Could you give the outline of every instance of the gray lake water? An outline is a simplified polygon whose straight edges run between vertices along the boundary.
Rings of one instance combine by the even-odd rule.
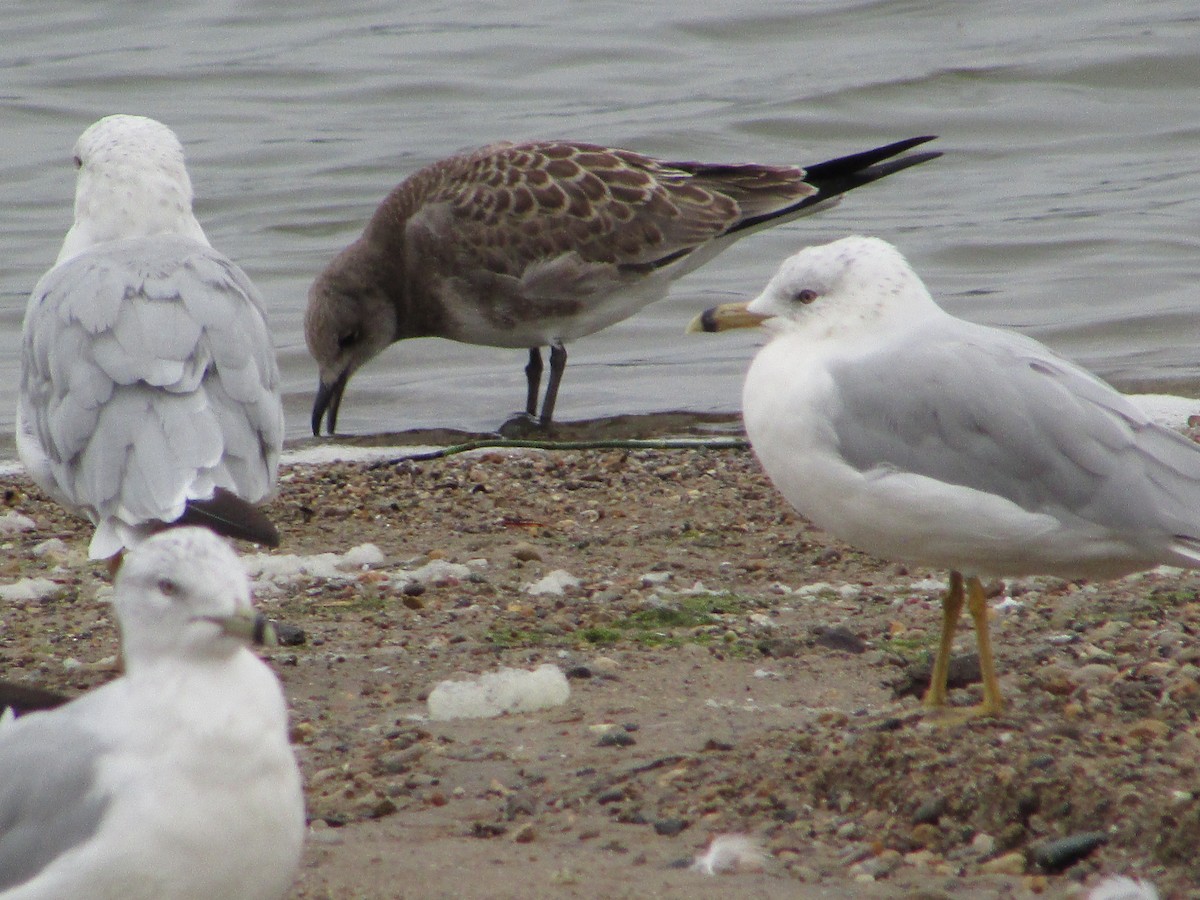
[[[853,194],[838,209],[751,237],[678,284],[669,299],[572,346],[556,417],[573,421],[625,413],[735,411],[755,335],[683,336],[685,322],[706,305],[756,293],[782,259],[800,246],[857,232],[876,234],[899,245],[943,304],[960,316],[1026,331],[1127,389],[1158,389],[1200,395],[1200,18],[1193,0],[1130,2],[765,2],[758,0],[499,2],[118,2],[9,0],[0,27],[0,308],[0,456],[11,458],[20,329],[27,293],[53,261],[72,216],[74,141],[91,121],[114,112],[150,115],[175,128],[188,152],[199,217],[213,243],[245,268],[265,295],[285,381],[289,439],[305,439],[316,372],[303,343],[302,319],[308,285],[333,254],[353,239],[386,191],[417,167],[457,150],[501,139],[571,136],[677,159],[809,163],[912,135],[937,133],[945,157]],[[488,431],[523,404],[525,354],[429,339],[396,344],[352,380],[338,423],[343,432],[366,434],[439,426]]]

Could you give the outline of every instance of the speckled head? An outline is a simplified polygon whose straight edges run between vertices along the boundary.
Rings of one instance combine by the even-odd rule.
[[[58,263],[93,246],[110,241],[161,234],[178,234],[208,243],[192,212],[193,191],[185,163],[183,147],[171,129],[156,120],[140,116],[114,115],[105,117],[86,129],[75,144],[74,158],[78,171],[75,202],[75,221],[64,242]]]
[[[923,284],[897,249],[883,240],[871,237],[852,236],[826,244],[805,248],[784,261],[761,294],[746,306],[747,312],[772,319],[766,324],[776,330],[789,328],[788,323],[809,325],[819,321],[826,325],[882,322],[912,306],[929,307],[933,302]]]
[[[164,656],[227,657],[256,638],[256,624],[247,577],[235,553],[223,539],[204,528],[184,527],[168,529],[153,536],[129,552],[119,570],[113,592],[128,665]]]

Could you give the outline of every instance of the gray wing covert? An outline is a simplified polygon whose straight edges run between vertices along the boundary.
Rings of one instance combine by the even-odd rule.
[[[406,249],[433,281],[466,277],[469,289],[484,297],[496,292],[538,300],[591,295],[602,297],[659,266],[687,254],[726,231],[741,215],[737,202],[694,173],[634,153],[587,144],[549,141],[512,145],[493,145],[431,165],[401,185],[377,215],[390,214],[392,203],[404,207]]]
[[[1184,493],[1200,501],[1200,453],[1186,439],[1152,423],[1132,402],[1095,377],[1021,336],[967,327],[948,339],[934,333],[914,340],[908,352],[840,364],[834,373],[842,404],[834,424],[844,457],[862,472],[878,468],[909,472],[999,495],[1028,510],[1058,512],[1121,529],[1162,531],[1165,506],[1183,507],[1167,495],[1189,479],[1195,483]]]
[[[26,881],[63,853],[87,840],[97,831],[110,799],[96,789],[97,760],[105,748],[94,735],[59,716],[35,713],[0,727],[0,824],[0,892]]]

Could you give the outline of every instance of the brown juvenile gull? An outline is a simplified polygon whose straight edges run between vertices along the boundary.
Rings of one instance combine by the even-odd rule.
[[[831,206],[845,192],[942,154],[931,151],[893,158],[934,138],[925,135],[807,167],[661,161],[630,151],[568,141],[498,143],[436,162],[412,174],[385,198],[360,237],[331,262],[310,289],[305,325],[307,345],[320,370],[312,415],[313,434],[319,434],[323,416],[332,435],[346,385],[356,370],[396,340],[434,336],[480,345],[528,349],[526,417],[535,417],[543,364],[540,347],[550,346],[550,374],[538,424],[546,428],[551,422],[566,358],[564,343],[601,330],[665,296],[672,281],[703,264],[742,236]]]
[[[259,293],[242,269],[211,247],[192,211],[192,190],[181,145],[172,131],[156,120],[119,114],[101,119],[82,134],[74,148],[78,173],[74,220],[55,265],[35,286],[25,313],[16,436],[19,454],[34,481],[55,499],[96,525],[89,556],[118,560],[121,551],[168,524],[199,524],[229,536],[276,545],[276,528],[252,504],[267,497],[276,482],[283,431],[278,369]]]
[[[179,528],[151,537],[130,552],[117,577],[113,601],[121,633],[125,675],[58,708],[0,721],[0,893],[7,900],[148,900],[276,900],[288,892],[301,856],[305,819],[301,777],[289,739],[285,697],[275,673],[247,646],[271,634],[252,606],[247,577],[231,547],[205,528]]]
[[[998,715],[1003,703],[994,668],[982,576],[1050,575],[1068,579],[1117,577],[1163,564],[1200,569],[1200,445],[1154,422],[1126,396],[1029,337],[964,321],[942,311],[897,249],[876,238],[853,237],[803,250],[786,260],[759,296],[748,304],[730,304],[704,312],[690,330],[715,330],[763,323],[775,335],[752,362],[743,389],[743,414],[750,443],[772,482],[803,517],[841,539],[880,557],[951,570],[950,589],[943,603],[942,634],[925,704],[943,707],[952,640],[964,601],[974,620],[983,674],[983,714]]]

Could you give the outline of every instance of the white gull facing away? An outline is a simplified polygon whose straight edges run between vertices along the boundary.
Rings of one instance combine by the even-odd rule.
[[[88,551],[93,558],[110,558],[169,523],[202,524],[220,533],[272,545],[279,541],[273,525],[251,505],[267,497],[275,485],[284,429],[278,370],[258,291],[240,268],[211,247],[192,211],[192,190],[181,145],[172,131],[153,119],[117,114],[100,120],[83,132],[74,149],[78,170],[74,221],[55,265],[35,286],[25,313],[16,433],[18,453],[34,481],[56,500],[91,520],[97,526]]]

